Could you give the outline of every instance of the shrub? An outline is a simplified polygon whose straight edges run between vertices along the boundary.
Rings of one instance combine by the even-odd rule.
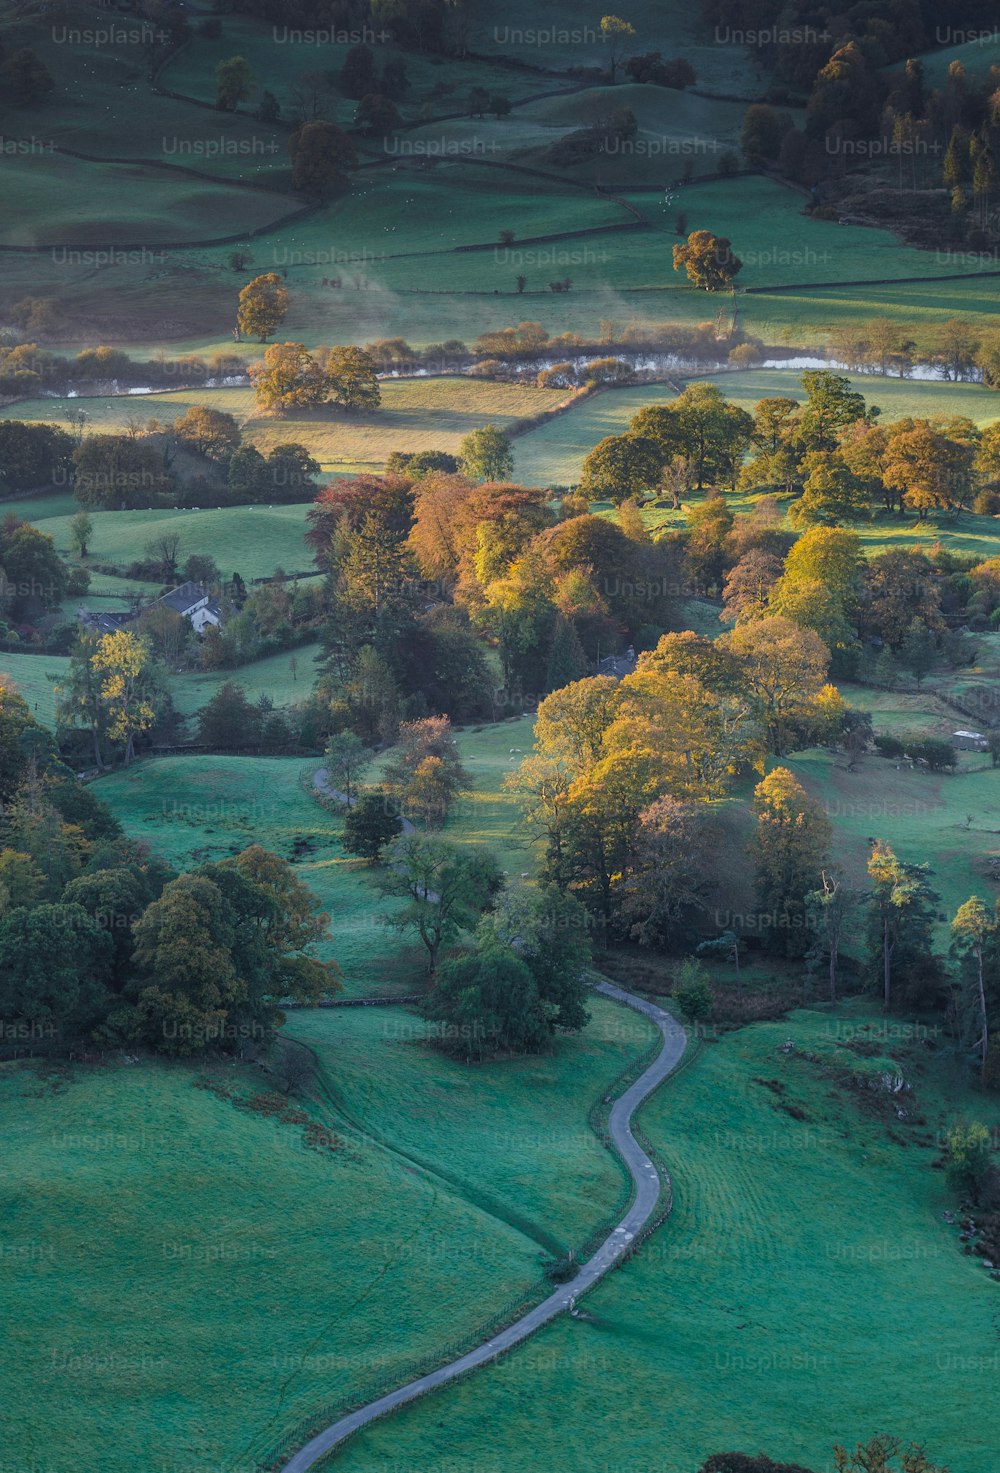
[[[880,755],[889,759],[898,759],[904,757],[905,749],[903,742],[896,737],[886,733],[877,733],[874,738],[874,744],[877,751]]]

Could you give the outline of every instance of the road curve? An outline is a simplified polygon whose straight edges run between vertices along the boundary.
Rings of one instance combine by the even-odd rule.
[[[573,1278],[523,1316],[468,1353],[342,1417],[315,1436],[283,1466],[282,1473],[305,1473],[355,1431],[431,1390],[437,1388],[498,1357],[570,1307],[571,1301],[608,1273],[624,1255],[632,1241],[654,1213],[662,1186],[658,1170],[633,1137],[631,1123],[635,1110],[677,1066],[684,1053],[688,1036],[672,1014],[606,981],[595,988],[606,997],[633,1008],[650,1018],[663,1035],[663,1045],[656,1059],[614,1103],[609,1116],[609,1131],[631,1174],[635,1188],[633,1200],[625,1216]]]

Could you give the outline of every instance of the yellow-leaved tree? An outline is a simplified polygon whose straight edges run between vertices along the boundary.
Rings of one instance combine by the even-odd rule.
[[[153,727],[156,717],[150,691],[152,658],[150,649],[145,640],[126,630],[119,630],[101,638],[91,658],[91,663],[100,680],[99,698],[107,714],[108,733],[112,740],[124,744],[124,766],[128,766],[133,759],[135,737]]]

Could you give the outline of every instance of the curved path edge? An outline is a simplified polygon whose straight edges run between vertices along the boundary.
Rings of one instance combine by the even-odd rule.
[[[614,1001],[633,1008],[650,1018],[660,1030],[664,1044],[654,1060],[611,1107],[608,1130],[630,1173],[635,1190],[628,1212],[573,1278],[510,1325],[464,1355],[342,1417],[321,1431],[282,1466],[282,1473],[305,1473],[359,1429],[434,1389],[448,1383],[493,1360],[572,1307],[573,1301],[612,1270],[629,1250],[636,1236],[653,1216],[664,1184],[656,1167],[632,1135],[631,1124],[635,1111],[680,1064],[687,1045],[687,1032],[669,1012],[609,982],[602,982],[594,989]]]

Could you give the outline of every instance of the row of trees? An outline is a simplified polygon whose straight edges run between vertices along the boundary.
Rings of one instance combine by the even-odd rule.
[[[921,521],[933,510],[958,515],[1000,476],[1000,420],[982,429],[963,416],[940,416],[932,420],[907,416],[887,426],[879,423],[880,410],[850,385],[850,380],[824,369],[802,374],[803,402],[781,395],[759,400],[752,414],[727,401],[716,384],[691,384],[670,404],[645,407],[633,417],[625,434],[606,437],[583,460],[580,493],[617,502],[656,491],[668,492],[677,506],[683,491],[711,486],[800,493],[788,512],[794,525],[837,525],[868,520],[876,513],[915,513]]]

